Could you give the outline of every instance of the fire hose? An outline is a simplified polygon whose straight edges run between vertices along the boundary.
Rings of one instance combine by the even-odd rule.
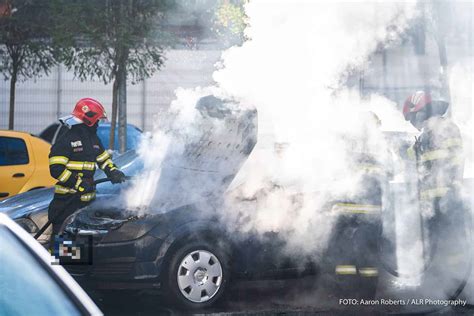
[[[34,238],[37,239],[41,236],[52,223],[55,220],[61,215],[62,215],[62,212],[60,212],[53,218],[48,220],[44,226],[34,235]],[[71,203],[75,201],[76,195],[77,194],[73,194],[66,203],[63,212],[69,207]],[[101,178],[103,179],[98,179],[93,182],[94,185],[111,181],[111,179],[109,178]],[[134,179],[131,177],[126,175],[125,179],[127,180]]]

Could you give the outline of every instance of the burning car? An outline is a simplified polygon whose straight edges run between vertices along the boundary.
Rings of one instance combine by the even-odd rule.
[[[256,144],[257,122],[256,110],[249,110],[238,112],[232,111],[221,101],[213,97],[205,97],[200,99],[196,107],[201,115],[200,136],[185,147],[180,159],[175,156],[165,157],[161,169],[160,181],[157,185],[154,196],[159,197],[146,212],[138,212],[116,202],[131,183],[116,186],[106,183],[99,184],[96,202],[70,216],[63,227],[66,238],[77,240],[92,238],[93,244],[92,265],[65,265],[66,269],[78,280],[100,289],[108,288],[117,289],[160,289],[177,303],[189,308],[209,306],[221,297],[231,276],[239,278],[277,278],[284,275],[302,273],[307,267],[300,268],[295,261],[292,269],[288,261],[281,265],[283,255],[277,251],[283,242],[270,233],[264,236],[244,235],[230,235],[217,215],[219,199]],[[42,189],[3,201],[0,210],[8,215],[30,233],[35,234],[47,221],[47,208],[53,193],[51,189]],[[138,175],[143,169],[143,162],[135,152],[129,152],[116,158],[115,163],[128,175]],[[50,229],[39,238],[45,245],[49,239]],[[216,127],[215,120],[224,122],[224,128]],[[99,170],[96,179],[105,177]]]
[[[76,212],[64,222],[63,231],[66,239],[91,241],[92,264],[66,265],[66,269],[78,280],[97,289],[158,289],[172,301],[187,308],[202,308],[214,304],[223,294],[230,280],[243,279],[261,280],[294,277],[318,273],[322,262],[316,260],[292,256],[285,252],[285,239],[276,232],[269,231],[263,234],[230,231],[220,215],[224,193],[257,143],[257,114],[254,109],[237,110],[228,103],[209,95],[198,101],[196,107],[199,113],[199,136],[185,143],[178,155],[172,149],[165,155],[161,164],[159,180],[153,184],[153,199],[147,203],[146,208],[131,208],[120,197],[129,192],[132,183],[116,186],[109,184],[99,184],[97,199],[91,205]],[[0,202],[0,210],[5,212],[30,233],[35,233],[46,222],[48,205],[52,197],[52,189],[43,189]],[[143,173],[144,163],[136,153],[130,152],[116,158],[115,163],[129,176],[148,177]],[[369,293],[373,296],[378,273],[372,273]],[[39,241],[45,242],[50,239],[47,231]],[[348,270],[341,265],[334,268],[347,274]],[[351,280],[358,275],[356,270],[351,271]],[[99,170],[95,178],[104,177]],[[340,230],[346,230],[347,226],[340,226]],[[351,232],[358,230],[351,225]]]

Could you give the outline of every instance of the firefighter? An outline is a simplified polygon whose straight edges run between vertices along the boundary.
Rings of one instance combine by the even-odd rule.
[[[466,259],[458,250],[467,239],[465,228],[465,215],[461,195],[461,189],[464,167],[462,138],[458,126],[446,115],[449,103],[442,100],[433,100],[430,94],[423,91],[419,91],[408,97],[404,104],[403,111],[404,118],[421,132],[414,144],[409,150],[408,154],[416,160],[416,166],[418,177],[418,198],[423,226],[422,233],[424,248],[425,263],[433,268],[433,272],[425,275],[436,275],[440,282],[444,283],[448,280],[453,279],[452,272],[457,270],[462,272]],[[442,279],[443,272],[450,273],[449,278]]]
[[[51,149],[49,157],[50,174],[58,181],[55,186],[54,198],[49,206],[48,217],[52,222],[51,242],[54,240],[54,236],[58,234],[64,220],[76,210],[85,206],[95,199],[95,187],[93,181],[93,177],[97,166],[103,170],[113,184],[125,181],[125,176],[112,161],[111,157],[102,144],[96,133],[99,121],[106,118],[106,113],[100,102],[91,98],[83,98],[78,101],[71,115],[60,119],[61,124],[68,128],[67,132],[58,139]]]
[[[407,99],[403,107],[403,114],[406,120],[411,122],[414,127],[422,132],[408,153],[416,159],[418,176],[419,200],[422,206],[422,210],[428,212],[424,215],[434,216],[436,212],[448,213],[448,210],[440,209],[444,198],[455,198],[459,197],[464,168],[462,140],[459,128],[451,119],[445,116],[450,103],[440,100],[433,100],[429,94],[422,91],[418,91]]]
[[[338,296],[352,298],[373,298],[376,292],[379,272],[378,265],[378,258],[382,232],[382,214],[383,194],[386,188],[385,182],[389,179],[383,163],[385,158],[383,154],[383,136],[380,131],[381,121],[372,111],[360,115],[359,119],[362,133],[355,136],[344,138],[349,142],[350,148],[348,155],[352,172],[357,182],[354,190],[334,203],[331,210],[338,215],[333,237],[330,244],[338,289]]]

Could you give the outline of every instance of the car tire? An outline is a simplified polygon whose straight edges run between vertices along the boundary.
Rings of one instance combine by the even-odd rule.
[[[219,245],[205,241],[193,241],[188,243],[184,243],[174,249],[168,258],[162,281],[163,283],[164,294],[170,302],[181,308],[195,310],[209,307],[215,304],[224,294],[229,279],[230,269],[230,263],[229,256],[225,250]]]

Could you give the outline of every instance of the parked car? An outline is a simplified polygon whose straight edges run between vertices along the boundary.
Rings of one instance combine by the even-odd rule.
[[[56,180],[50,176],[48,157],[50,149],[50,145],[41,139],[33,135],[23,132],[0,130],[0,200],[16,195],[16,194],[54,185]]]
[[[39,137],[52,144],[54,144],[59,137],[63,135],[66,131],[67,127],[57,122],[50,125],[42,131],[39,135]],[[135,126],[131,124],[127,124],[127,144],[126,151],[131,150],[137,149],[140,139],[142,132],[142,130]],[[99,124],[97,132],[99,138],[106,149],[109,149],[110,135],[111,124],[109,123],[103,122]],[[116,129],[115,132],[114,149],[119,149],[118,129]]]
[[[59,265],[52,265],[52,256],[28,234],[4,214],[0,214],[0,285],[1,289],[0,302],[0,315],[102,315],[100,310],[70,275]]]

